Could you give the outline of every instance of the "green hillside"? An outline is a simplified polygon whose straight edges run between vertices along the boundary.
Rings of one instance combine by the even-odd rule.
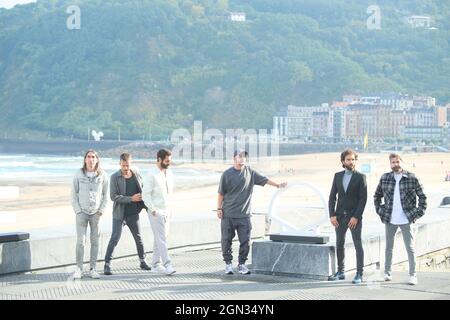
[[[70,1],[40,0],[34,4],[19,6],[11,10],[0,9],[0,123],[4,129],[40,131],[62,136],[84,137],[89,127],[104,131],[106,139],[115,138],[119,127],[123,138],[138,138],[151,133],[153,137],[169,133],[173,128],[191,126],[193,120],[203,120],[205,126],[220,128],[240,127],[271,128],[273,113],[286,104],[306,105],[339,100],[343,93],[398,92],[433,95],[441,105],[450,102],[450,2],[425,0],[376,0],[381,10],[381,30],[367,30],[367,7],[375,1],[339,0],[259,0],[207,0],[193,1],[173,0],[109,1],[91,0]],[[428,15],[434,18],[434,28],[412,28],[402,20],[409,15]],[[81,30],[70,30],[65,26],[69,15],[65,9],[72,4],[78,4],[81,10]],[[232,22],[228,17],[230,11],[246,12],[246,22]]]

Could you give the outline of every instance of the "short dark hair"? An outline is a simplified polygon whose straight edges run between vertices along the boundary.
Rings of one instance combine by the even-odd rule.
[[[239,156],[237,155],[245,154],[243,155],[247,158],[249,157],[249,153],[246,150],[242,149],[238,149],[234,151],[234,157]]]
[[[391,153],[389,156],[389,160],[392,161],[390,160],[398,158],[400,161],[404,161],[403,160],[399,154],[395,153]]]
[[[157,160],[159,159],[164,160],[167,156],[171,156],[172,154],[172,152],[170,150],[166,149],[160,149],[157,153]]]
[[[128,162],[131,158],[131,154],[126,152],[124,154],[123,152],[120,156],[120,161],[123,161]]]
[[[354,155],[355,156],[355,160],[358,160],[358,156],[356,152],[354,150],[350,149],[348,149],[344,150],[341,154],[340,159],[341,157],[341,162],[344,162],[346,157],[346,156],[350,155]]]

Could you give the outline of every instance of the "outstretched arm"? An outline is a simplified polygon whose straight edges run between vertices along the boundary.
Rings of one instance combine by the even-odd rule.
[[[287,186],[287,182],[277,183],[269,179],[267,182],[267,184],[273,186],[277,188],[283,188]]]

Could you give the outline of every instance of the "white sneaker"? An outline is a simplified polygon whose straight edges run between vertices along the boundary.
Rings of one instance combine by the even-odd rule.
[[[244,265],[246,264],[239,264],[237,270],[238,268],[238,272],[241,274],[250,274],[250,270]]]
[[[93,279],[99,279],[100,277],[99,273],[94,269],[91,269],[89,273],[89,277]]]
[[[152,271],[156,273],[164,273],[166,272],[166,268],[160,264],[157,265],[152,267]]]
[[[82,270],[78,267],[77,266],[73,274],[73,279],[81,279],[82,277]]]
[[[386,272],[384,274],[384,281],[392,281],[392,275],[390,273]]]
[[[418,284],[418,280],[416,275],[412,275],[414,276],[410,276],[409,280],[409,284],[412,285],[416,285]]]
[[[229,274],[230,275],[234,273],[233,270],[231,262],[230,264],[226,264],[225,270],[225,274]]]
[[[173,265],[167,265],[169,266],[165,267],[165,271],[166,275],[170,275],[169,276],[174,274],[177,271],[171,266]]]

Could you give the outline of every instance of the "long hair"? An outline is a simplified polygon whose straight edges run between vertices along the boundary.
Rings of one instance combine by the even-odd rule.
[[[346,156],[350,155],[354,155],[356,161],[357,159],[358,161],[358,156],[356,152],[354,150],[350,149],[347,149],[343,151],[340,156],[341,162],[341,163],[345,161]],[[345,169],[345,167],[342,163],[342,167],[344,167]]]
[[[89,153],[93,153],[96,157],[97,159],[97,163],[94,169],[97,175],[100,173],[101,173],[102,169],[100,167],[100,159],[97,152],[93,149],[88,149],[90,150],[87,150],[84,156],[82,169],[81,169],[84,174],[87,172],[86,159]]]

